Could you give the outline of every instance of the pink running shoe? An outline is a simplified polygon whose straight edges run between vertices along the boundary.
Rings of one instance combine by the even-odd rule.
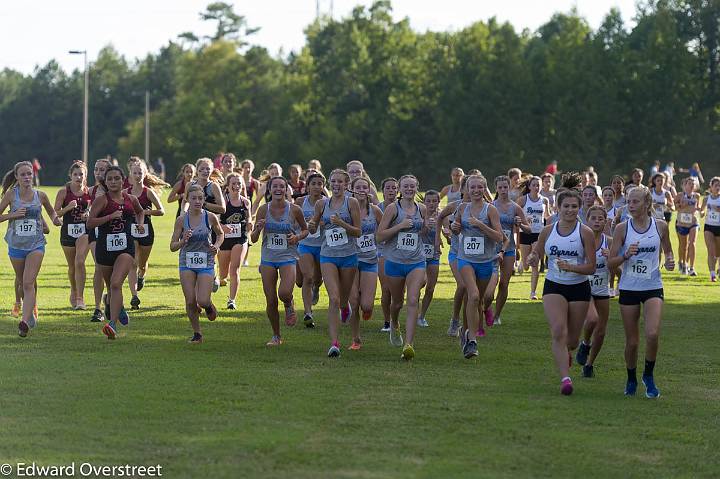
[[[573,386],[571,378],[567,377],[568,378],[563,379],[561,383],[561,394],[564,395],[568,396],[572,394],[573,392]]]
[[[352,310],[351,306],[348,303],[345,307],[341,308],[341,321],[343,324],[348,322],[348,320],[351,314]]]
[[[476,336],[477,335],[479,337],[485,337],[486,334],[484,328],[480,328],[477,332]]]
[[[489,308],[484,311],[485,321],[485,322],[488,327],[492,327],[494,323],[493,315],[490,308]]]

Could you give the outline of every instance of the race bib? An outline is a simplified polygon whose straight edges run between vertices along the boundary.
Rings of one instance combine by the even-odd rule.
[[[406,232],[407,233],[399,233],[397,241],[397,249],[401,250],[412,251],[416,250],[418,246],[418,234]]]
[[[541,215],[533,214],[530,219],[531,221],[531,232],[534,233],[540,233],[542,230],[543,226],[542,221],[542,217]]]
[[[127,239],[126,233],[122,233],[112,234],[108,234],[106,238],[106,248],[108,252],[115,251],[121,251],[126,249],[128,244]]]
[[[435,252],[434,245],[426,243],[424,243],[424,254],[426,259],[433,259]]]
[[[689,225],[692,224],[693,220],[693,215],[690,213],[679,213],[679,219],[680,223]]]
[[[654,208],[654,214],[655,218],[660,219],[664,219],[664,209],[663,205],[655,205]]]
[[[357,238],[357,244],[359,251],[365,253],[377,250],[376,249],[375,236],[372,234],[368,234]]]
[[[285,234],[271,233],[267,235],[267,248],[271,250],[283,250],[287,249],[287,237]]]
[[[708,214],[708,222],[716,224],[720,223],[720,212],[714,210],[710,210]]]
[[[636,258],[632,258],[628,266],[627,271],[628,276],[631,277],[648,280],[651,279],[651,272],[650,263],[646,260]]]
[[[565,258],[553,257],[551,263],[551,267],[559,274],[560,278],[567,278],[574,274],[573,272],[565,270],[561,270],[558,266],[557,262],[560,260],[564,260],[567,264],[572,265],[577,265],[578,263],[577,258]]]
[[[484,254],[484,237],[463,237],[463,248],[466,255],[480,255]]]
[[[224,237],[227,238],[240,238],[242,235],[241,226],[240,224],[230,223],[232,224],[228,224],[224,225],[229,229],[229,232],[225,233]]]
[[[20,219],[15,221],[15,229],[17,236],[25,236],[23,237],[35,236],[36,232],[37,225],[37,221],[33,219]]]
[[[133,237],[136,238],[144,238],[148,236],[149,232],[149,230],[148,225],[143,225],[144,229],[143,233],[140,233],[138,229],[138,225],[133,223],[131,226],[131,232]]]
[[[344,245],[348,243],[348,239],[346,231],[344,228],[331,228],[333,229],[326,230],[325,234],[327,245],[331,247],[338,247]]]
[[[207,257],[207,253],[203,252],[186,252],[186,267],[193,269],[204,269],[208,267]]]
[[[594,274],[589,277],[591,287],[596,288],[605,288],[608,284],[608,272],[599,274]]]
[[[74,238],[78,238],[84,234],[85,234],[86,230],[86,225],[83,223],[77,223],[75,224],[69,224],[68,227],[68,235]]]

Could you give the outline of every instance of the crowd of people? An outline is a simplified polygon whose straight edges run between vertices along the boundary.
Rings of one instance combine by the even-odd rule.
[[[226,309],[236,309],[240,271],[252,246],[261,250],[259,269],[271,332],[268,348],[283,345],[282,327],[294,327],[298,321],[294,289],[299,287],[303,326],[315,328],[314,310],[324,284],[328,299],[329,358],[341,356],[341,324],[350,323],[350,350],[362,350],[361,321],[372,318],[379,279],[383,328],[405,361],[415,358],[415,329],[429,326],[426,317],[436,289],[443,247],[456,285],[447,335],[459,338],[461,354],[466,360],[478,356],[478,343],[490,328],[501,325],[511,277],[530,272],[529,300],[538,300],[539,273],[546,271],[541,297],[552,340],[552,353],[559,375],[562,395],[574,392],[570,372],[574,355],[584,377],[592,377],[607,329],[611,298],[617,296],[625,333],[626,396],[636,395],[640,314],[645,319],[645,361],[641,380],[650,399],[661,395],[653,379],[664,298],[661,265],[669,272],[676,268],[669,227],[674,213],[679,272],[695,277],[695,246],[701,218],[711,281],[717,282],[720,229],[720,177],[711,178],[708,192],[700,193],[700,176],[688,175],[676,190],[672,172],[656,170],[645,187],[643,169],[633,169],[628,180],[616,174],[604,188],[599,185],[597,172],[565,173],[556,189],[554,171],[536,176],[514,168],[490,182],[477,170],[451,169],[451,183],[439,190],[422,190],[418,179],[411,174],[383,179],[378,188],[358,160],[324,175],[319,161],[313,159],[306,169],[292,164],[284,177],[281,165],[273,163],[255,179],[253,162],[225,153],[218,162],[205,158],[184,165],[172,186],[151,172],[143,159],[130,157],[125,170],[105,159],[94,162],[94,186],[88,186],[88,165],[76,161],[69,167],[69,181],[58,192],[53,205],[47,195],[33,186],[33,164],[21,161],[3,178],[0,222],[8,221],[6,240],[15,276],[15,302],[11,314],[19,318],[18,333],[25,338],[37,323],[37,279],[42,263],[50,224],[61,227],[60,242],[67,262],[71,308],[85,311],[86,259],[89,251],[95,264],[93,281],[94,303],[90,320],[101,324],[106,338],[116,339],[120,325],[129,324],[122,288],[128,282],[131,309],[139,309],[155,239],[152,217],[165,215],[161,189],[171,188],[167,202],[178,204],[169,250],[178,252],[179,277],[194,345],[204,341],[200,317],[215,321],[219,312],[211,297],[222,286],[228,286]],[[400,319],[404,307],[404,335]]]

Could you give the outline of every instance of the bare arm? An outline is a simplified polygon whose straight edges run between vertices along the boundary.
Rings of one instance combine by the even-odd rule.
[[[165,213],[164,207],[160,199],[156,193],[152,190],[148,188],[147,193],[148,197],[153,205],[155,206],[155,209],[150,209],[145,211],[145,215],[156,216],[163,216]]]

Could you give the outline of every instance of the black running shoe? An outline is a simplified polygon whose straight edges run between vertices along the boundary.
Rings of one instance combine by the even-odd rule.
[[[467,341],[463,349],[463,353],[465,358],[468,359],[478,356],[477,343],[476,341]]]
[[[100,309],[95,309],[91,319],[91,322],[100,322],[104,321],[105,317],[103,313]]]
[[[584,365],[582,368],[582,376],[585,378],[590,378],[594,377],[594,374],[593,365]]]
[[[305,314],[303,320],[304,324],[306,328],[314,328],[315,326],[314,319],[313,321],[313,316],[309,314]]]
[[[137,288],[136,286],[137,291],[141,291],[143,289],[145,282],[145,278],[143,277],[138,277],[137,280]]]
[[[591,346],[581,342],[577,351],[575,359],[577,363],[581,365],[585,365],[587,361]]]
[[[136,295],[134,296],[133,296],[130,302],[131,308],[133,310],[138,310],[141,302],[138,296]]]

